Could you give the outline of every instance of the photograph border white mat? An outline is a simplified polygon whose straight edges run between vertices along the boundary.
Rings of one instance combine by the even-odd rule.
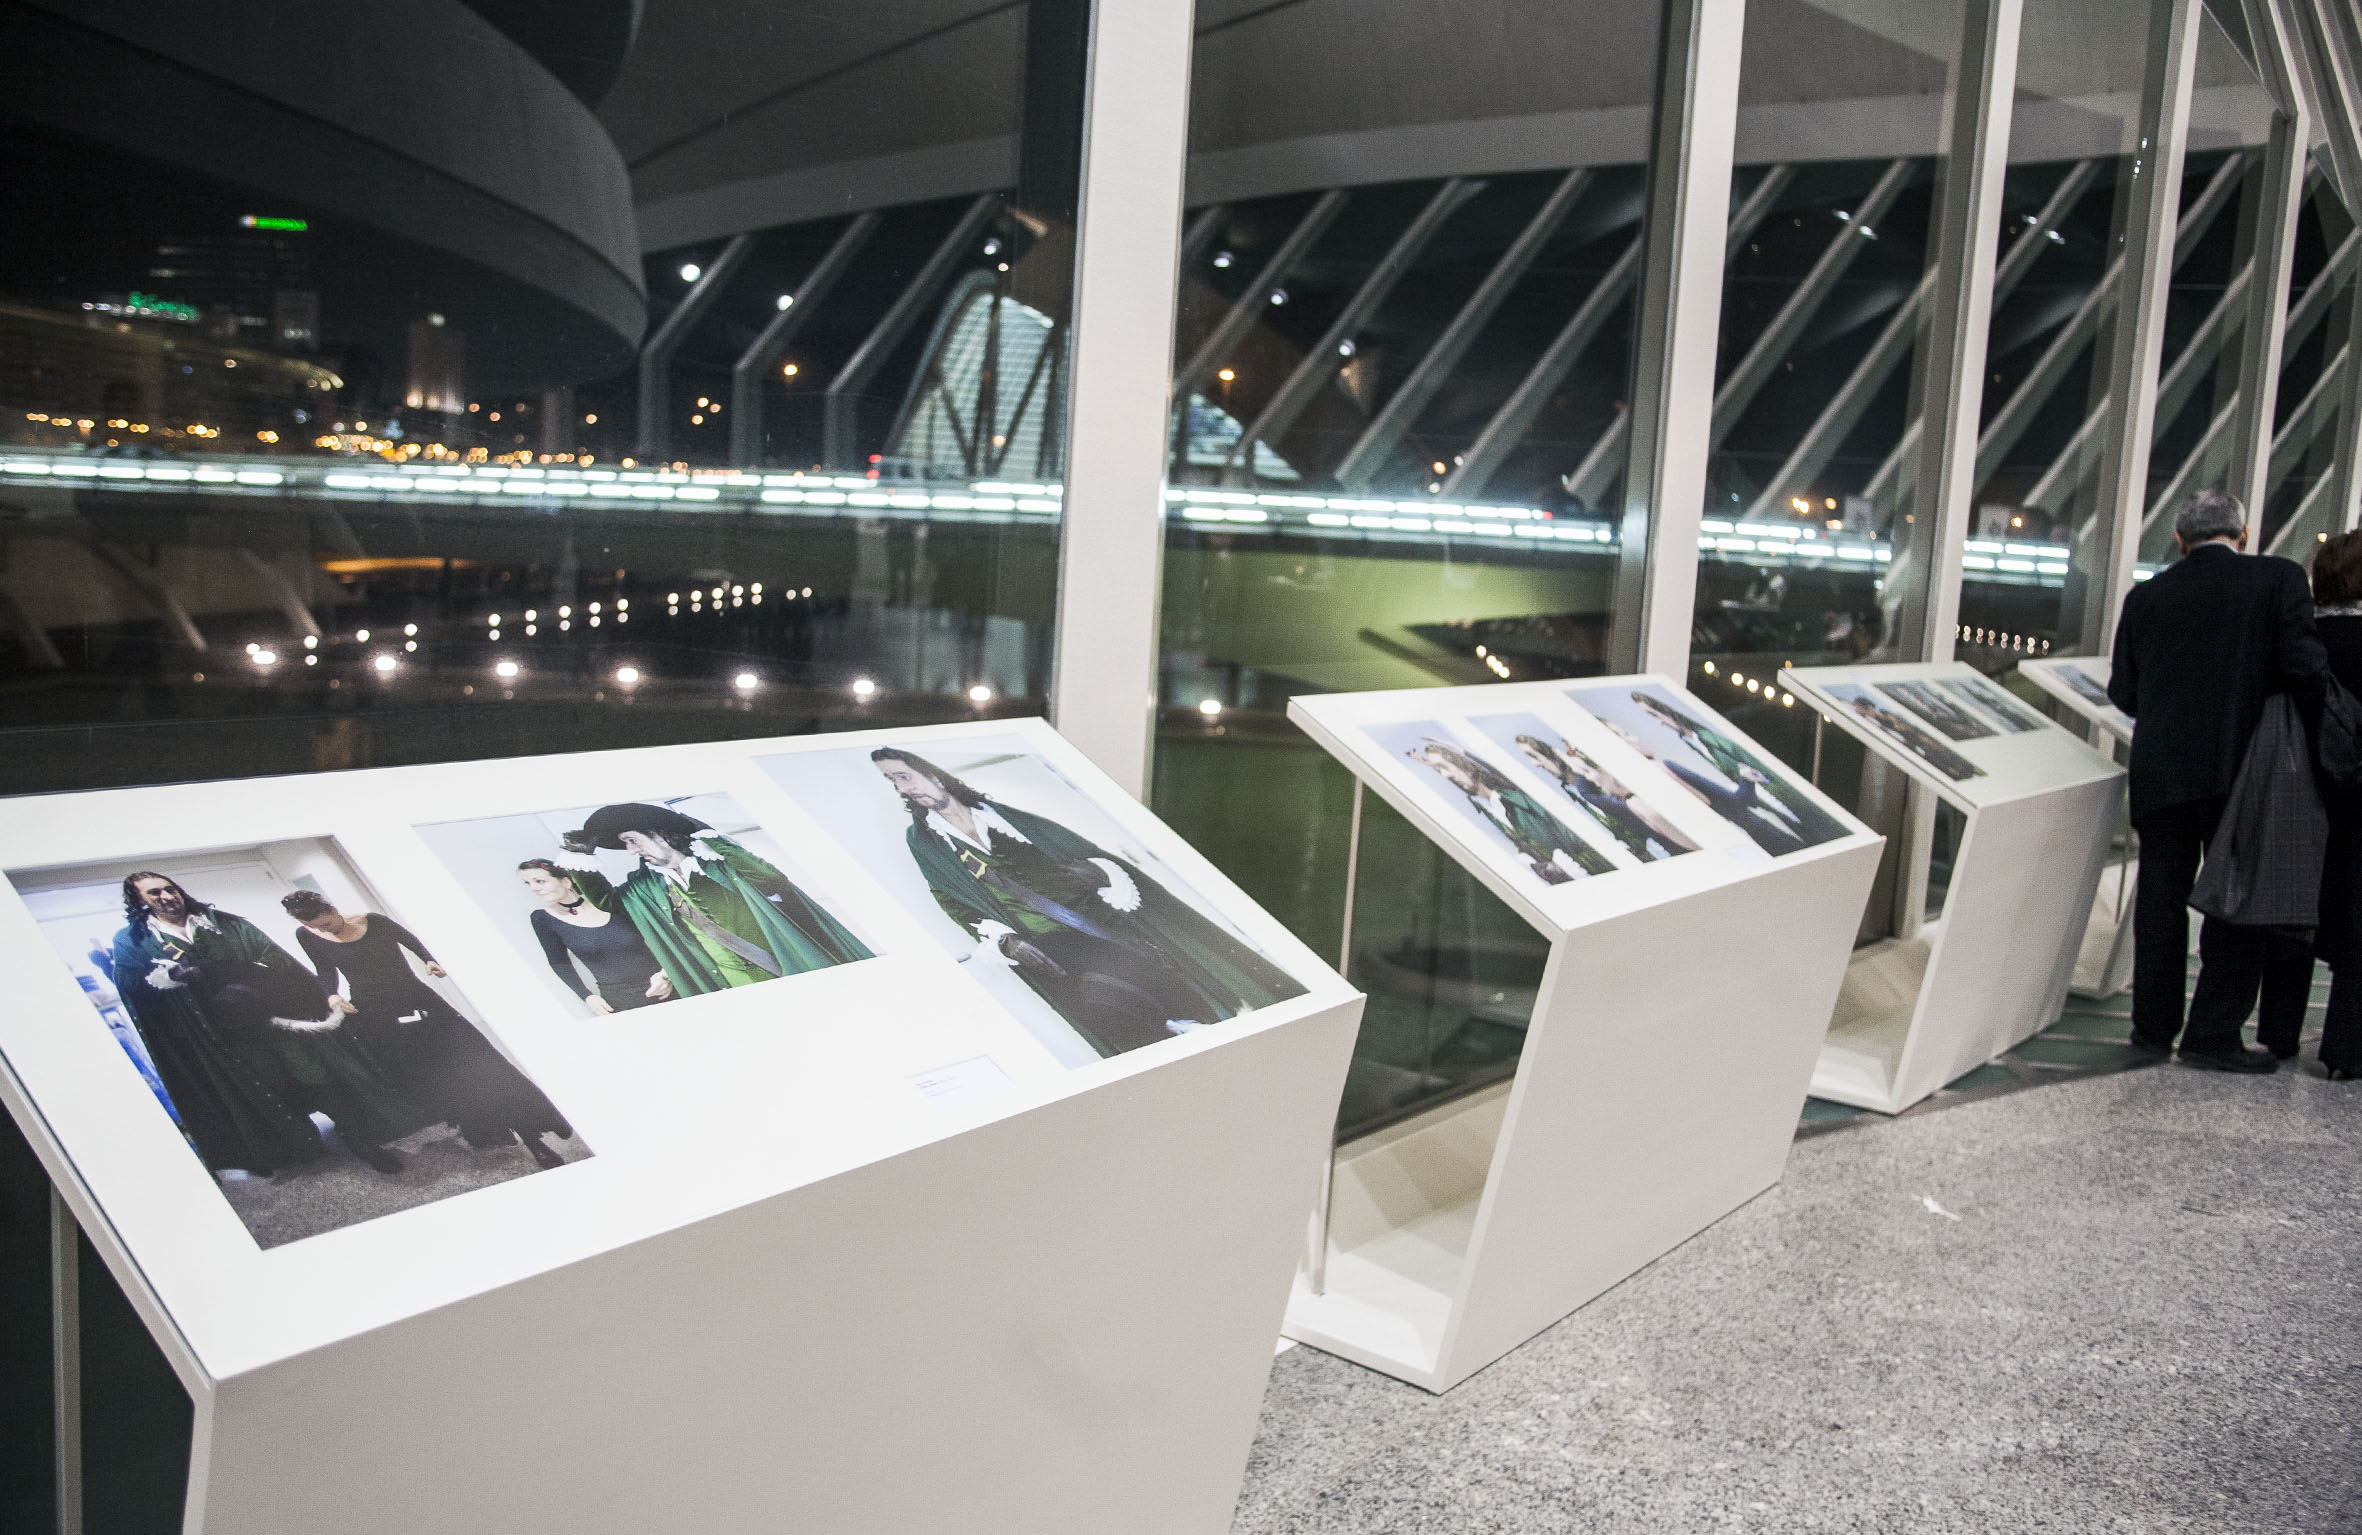
[[[0,952],[19,975],[18,1004],[0,1016],[0,1096],[195,1401],[187,1535],[408,1535],[420,1528],[757,1531],[1219,1532],[1228,1524],[1360,1012],[1360,995],[1040,720],[951,725],[0,800],[14,869],[327,834],[437,951],[509,1051],[577,1122],[593,1159],[269,1249],[256,1248],[11,888],[0,892]],[[1310,990],[1304,997],[1069,1070],[989,1000],[763,771],[753,756],[981,734],[1022,736]],[[597,1020],[569,1016],[413,830],[418,823],[691,791],[728,791],[794,853],[878,958]],[[1006,1085],[941,1095],[941,1068],[989,1056]]]
[[[1468,817],[1454,814],[1361,726],[1530,711],[1578,732],[1587,718],[1570,700],[1572,689],[1648,682],[1667,689],[1708,724],[1747,740],[1685,689],[1660,677],[1629,677],[1295,698],[1290,718],[1552,944],[1514,1079],[1339,1149],[1326,1213],[1288,1310],[1287,1336],[1436,1392],[1447,1390],[1778,1181],[1883,840],[1793,774],[1791,781],[1845,830],[1832,840],[1775,859],[1734,833],[1689,854],[1532,893]],[[1603,762],[1661,809],[1688,793],[1645,757],[1601,745]],[[1685,824],[1704,833],[1710,814],[1685,808]]]
[[[1940,919],[1855,952],[1811,1088],[1815,1097],[1894,1114],[2041,1030],[2059,1013],[2085,935],[2124,789],[2124,771],[2072,732],[2048,720],[2041,731],[1947,743],[1987,771],[1973,792],[1864,719],[1829,691],[1832,686],[1953,679],[1979,674],[1965,662],[1793,668],[1780,673],[1782,683],[1877,757],[1966,817]]]

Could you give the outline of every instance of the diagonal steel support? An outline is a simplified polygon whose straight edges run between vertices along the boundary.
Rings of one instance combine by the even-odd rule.
[[[1478,496],[1539,415],[1551,395],[1636,286],[1643,243],[1636,235],[1468,448],[1442,484],[1441,496],[1464,500]]]
[[[1806,489],[1823,471],[1895,371],[1910,356],[1916,342],[1918,322],[1933,282],[1932,272],[1894,316],[1785,462],[1743,514],[1749,521],[1769,515],[1790,496]],[[2046,233],[2078,203],[2098,173],[2096,161],[2077,161],[2022,231],[1996,270],[1992,303],[1996,308],[2011,295],[2049,244]],[[1918,422],[1914,419],[1909,428],[1917,441]]]
[[[669,368],[683,340],[718,299],[754,246],[756,235],[743,233],[732,238],[713,262],[703,270],[679,304],[669,313],[643,347],[638,364],[638,404],[635,452],[641,461],[663,459],[669,438]]]
[[[1912,178],[1914,166],[1909,158],[1892,161],[1859,203],[1844,226],[1723,381],[1716,394],[1708,448],[1718,447],[1802,336],[1805,328],[1874,234],[1876,225]]]
[[[788,347],[879,225],[881,215],[870,210],[855,217],[788,298],[787,302],[732,366],[732,387],[730,463],[741,468],[755,466],[762,457],[764,384],[771,369],[780,364]]]
[[[824,404],[824,462],[837,469],[855,466],[858,395],[884,363],[939,290],[1000,205],[1003,194],[996,191],[978,195],[918,272],[827,387]]]
[[[1596,501],[1624,468],[1631,424],[1629,412],[1621,407],[1574,471],[1563,477],[1562,484],[1572,498],[1589,505]],[[1769,167],[1728,222],[1724,253],[1726,266],[1765,219],[1793,179],[1794,167],[1782,164]]]
[[[2203,370],[2228,341],[2220,331],[2246,322],[2241,310],[2252,310],[2251,270],[2243,270],[2226,289],[2224,299],[2177,359],[2160,388],[2159,419],[2172,420],[2183,409]],[[2163,510],[2221,471],[2233,461],[2238,417],[2217,411],[2199,445],[2194,448],[2164,492],[2154,499],[2144,518],[2143,559],[2163,558],[2170,547],[2170,527],[2160,521]],[[2279,356],[2299,347],[2326,316],[2331,299],[2362,253],[2362,233],[2350,233],[2297,303],[2288,306]],[[2052,506],[2062,494],[2071,492],[2086,463],[2091,442],[2106,414],[2088,416],[2076,435],[2024,499],[2027,505]],[[2262,490],[2241,502],[2252,507],[2264,504],[2273,481],[2268,472]],[[2240,412],[2250,408],[2242,394]]]
[[[161,570],[140,563],[117,545],[95,541],[90,547],[93,554],[128,585],[158,609],[166,624],[189,650],[202,653],[209,649],[208,642],[189,610]]]
[[[2330,525],[2328,514],[2337,479],[2334,474],[2326,473],[2319,476],[2287,520],[2273,536],[2264,553],[2287,558],[2299,558],[2321,535],[2341,530]]]
[[[1184,408],[1191,393],[1197,392],[1246,338],[1268,303],[1346,205],[1348,193],[1332,188],[1315,201],[1175,376],[1171,393],[1177,409]]]
[[[1542,254],[1590,180],[1592,172],[1580,168],[1567,173],[1454,316],[1445,329],[1343,457],[1334,472],[1338,483],[1350,489],[1364,489],[1378,474],[1398,443],[1411,428],[1522,276]]]
[[[1443,183],[1390,247],[1321,338],[1306,353],[1233,448],[1224,472],[1237,471],[1242,479],[1251,482],[1254,444],[1282,439],[1337,371],[1341,349],[1391,294],[1454,211],[1486,186],[1483,180],[1453,178]]]
[[[2101,318],[2115,300],[2124,265],[2118,257],[2050,341],[2032,369],[1985,426],[1980,436],[1976,472],[1979,486],[1988,480],[2034,421],[2065,374],[2096,335]],[[2195,251],[2198,239],[2227,204],[2240,179],[2241,162],[2235,157],[2226,160],[2182,217],[2177,226],[2173,259],[2177,268]],[[1910,465],[1915,456],[1918,430],[1913,426],[1873,476],[1866,493],[1883,506],[1895,506],[1915,488]],[[2096,431],[2105,408],[2086,419],[2084,431]]]

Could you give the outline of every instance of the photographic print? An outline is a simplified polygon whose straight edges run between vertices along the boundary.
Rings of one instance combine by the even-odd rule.
[[[258,1245],[266,1249],[590,1157],[558,1108],[500,1051],[434,954],[370,889],[331,838],[315,838],[63,869],[12,872],[11,879],[94,1008]]]
[[[2116,707],[2108,695],[2105,679],[2097,678],[2085,664],[2072,663],[2056,667],[2055,674],[2064,679],[2071,688],[2095,708],[2113,712]]]
[[[1937,686],[1958,698],[1980,708],[2012,734],[2043,730],[2046,722],[2000,685],[1982,676],[1939,680]]]
[[[872,952],[735,800],[724,794],[692,794],[650,802],[618,802],[419,827],[419,834],[576,1016],[611,1015],[753,985],[869,958]]]
[[[1899,681],[1877,684],[1877,690],[1954,742],[1993,737],[1997,730],[1978,714],[1942,692],[1930,682]]]
[[[1982,770],[1929,732],[1878,700],[1869,689],[1857,684],[1832,684],[1823,691],[1890,740],[1952,780],[1961,781],[1984,775]]]
[[[1767,852],[1778,857],[1846,836],[1845,826],[1742,742],[1700,705],[1651,682],[1637,687],[1623,684],[1570,689],[1566,696],[1635,749],[1667,769],[1676,781]]]
[[[1573,807],[1564,815],[1544,805],[1443,721],[1369,724],[1361,728],[1386,752],[1415,765],[1422,780],[1454,811],[1486,832],[1492,842],[1513,854],[1531,876],[1547,885],[1561,885],[1611,872],[1618,866],[1605,854],[1585,841],[1571,824]],[[1598,822],[1586,814],[1582,818],[1597,828]]]
[[[1129,837],[1112,817],[1018,737],[963,737],[916,746],[775,755],[757,762],[963,964],[974,978],[1068,1066],[1127,1052],[1303,994],[1304,987],[1221,918],[1217,910]]]
[[[1468,722],[1506,752],[1516,753],[1542,778],[1556,786],[1573,809],[1640,862],[1648,863],[1695,851],[1698,845],[1671,823],[1665,816],[1554,727],[1534,714],[1516,714],[1475,718]]]

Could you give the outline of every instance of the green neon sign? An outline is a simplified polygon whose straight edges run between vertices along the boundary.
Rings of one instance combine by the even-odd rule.
[[[124,308],[132,314],[145,317],[166,318],[189,323],[195,323],[200,317],[197,308],[188,304],[164,299],[152,294],[134,290],[126,296]]]
[[[290,232],[304,232],[308,230],[308,221],[302,218],[255,215],[242,216],[240,223],[243,227],[262,230]]]

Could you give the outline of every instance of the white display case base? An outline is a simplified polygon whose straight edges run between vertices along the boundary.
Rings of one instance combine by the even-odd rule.
[[[1515,1079],[1340,1152],[1321,1292],[1300,1274],[1288,1311],[1286,1335],[1436,1392],[1447,1390],[1777,1182],[1881,845],[1861,836],[1783,860],[1754,877],[1568,931],[1557,940]]]

